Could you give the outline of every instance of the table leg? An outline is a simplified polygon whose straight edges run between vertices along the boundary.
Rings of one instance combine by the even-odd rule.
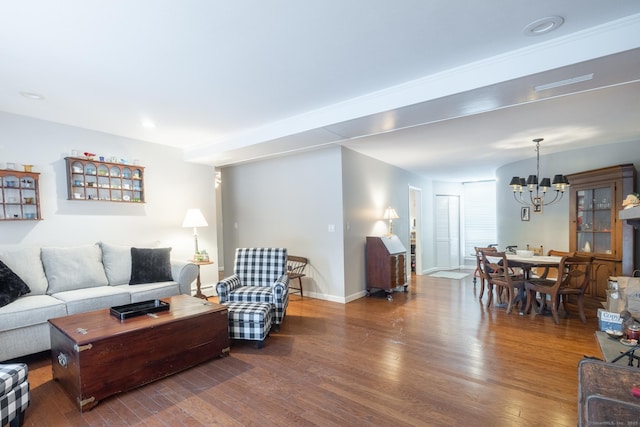
[[[200,271],[200,267],[198,264],[197,268],[198,268],[197,282],[196,280],[197,288],[196,293],[194,296],[199,298],[206,299],[207,299],[207,296],[202,293],[201,290],[201,284]]]

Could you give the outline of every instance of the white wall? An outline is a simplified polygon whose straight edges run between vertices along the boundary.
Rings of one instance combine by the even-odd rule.
[[[498,168],[496,185],[498,222],[497,227],[499,248],[504,249],[506,245],[514,244],[521,248],[528,244],[536,246],[543,245],[545,252],[549,249],[568,250],[569,246],[569,195],[565,194],[562,200],[556,204],[544,207],[542,215],[531,213],[529,222],[520,221],[520,204],[515,201],[509,183],[512,177],[535,173],[535,157]],[[565,175],[615,165],[629,163],[635,164],[636,170],[640,169],[640,141],[569,151],[552,155],[540,155],[541,175],[552,178],[554,174],[561,173]],[[636,267],[640,266],[638,253],[636,249]],[[636,230],[636,247],[639,247],[638,234]],[[636,192],[640,187],[639,182],[636,182]]]
[[[408,201],[409,185],[424,187],[420,178],[400,169],[338,146],[283,157],[222,168],[222,206],[224,221],[224,251],[226,276],[232,270],[235,247],[276,246],[287,247],[289,253],[308,257],[310,261],[309,277],[304,279],[305,295],[340,302],[347,302],[365,295],[364,251],[365,237],[369,235],[384,235],[387,231],[387,222],[380,219],[384,210],[389,204],[396,209],[401,219],[394,221],[394,232],[409,249],[409,233]],[[330,224],[335,226],[335,232],[328,232]]]
[[[193,252],[193,229],[183,229],[181,225],[186,209],[193,207],[201,208],[210,226],[198,230],[200,248],[205,249],[214,257],[217,255],[214,168],[182,161],[182,152],[178,149],[145,142],[0,112],[0,161],[34,165],[34,171],[40,173],[40,192],[42,221],[0,221],[0,246],[64,246],[86,244],[101,241],[117,244],[145,245],[156,243],[172,247],[172,257],[189,259]],[[66,172],[64,159],[74,149],[131,159],[139,159],[145,170],[146,204],[135,204],[96,201],[92,202],[67,200]],[[217,269],[202,267],[202,284],[216,283]]]
[[[340,160],[340,146],[326,149],[222,168],[222,207],[224,223],[224,245],[225,277],[233,273],[234,253],[237,247],[286,247],[289,254],[307,257],[310,263],[304,283],[305,295],[337,301],[344,301],[344,274],[342,194]],[[329,232],[329,225],[333,225],[335,231]]]

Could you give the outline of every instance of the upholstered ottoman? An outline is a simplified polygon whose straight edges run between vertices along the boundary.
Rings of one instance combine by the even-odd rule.
[[[227,302],[222,304],[228,308],[229,336],[232,339],[254,340],[258,341],[257,347],[262,348],[264,339],[268,336],[272,323],[273,304],[268,303],[238,302]]]
[[[29,394],[28,369],[26,364],[18,363],[14,364],[0,364],[0,417],[1,421],[0,426],[4,426],[9,422],[11,427],[16,427],[21,426],[24,420],[24,412],[29,405]]]

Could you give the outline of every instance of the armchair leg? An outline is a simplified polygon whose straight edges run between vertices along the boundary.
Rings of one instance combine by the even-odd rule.
[[[10,421],[9,426],[12,427],[22,427],[24,423],[24,415],[25,415],[24,411],[20,411],[13,420]]]

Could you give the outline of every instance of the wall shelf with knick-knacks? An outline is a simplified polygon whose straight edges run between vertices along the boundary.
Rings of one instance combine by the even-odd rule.
[[[39,189],[39,173],[31,172],[24,172],[8,169],[0,170],[0,221],[31,220],[41,220]]]
[[[68,200],[125,202],[129,203],[145,203],[144,177],[144,167],[137,165],[133,165],[100,161],[88,158],[74,157],[66,157],[68,193]]]

